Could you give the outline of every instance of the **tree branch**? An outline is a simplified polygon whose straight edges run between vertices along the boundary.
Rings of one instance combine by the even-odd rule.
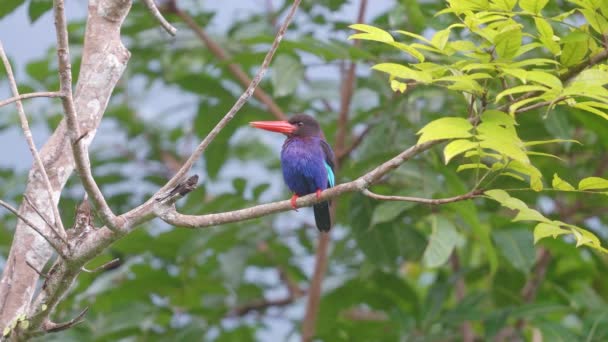
[[[62,248],[60,242],[48,236],[32,222],[28,219],[19,213],[19,211],[6,202],[0,200],[0,206],[5,208],[16,216],[27,225],[43,238],[62,258],[66,259],[65,253]],[[32,264],[27,265],[33,268],[35,267]]]
[[[92,174],[88,152],[84,145],[78,121],[76,107],[74,101],[72,90],[72,78],[68,36],[66,18],[64,8],[64,0],[54,0],[53,5],[57,43],[57,51],[60,87],[60,92],[65,95],[61,97],[69,132],[75,164],[85,189],[99,213],[103,221],[110,229],[115,231],[119,229],[119,224],[116,220],[116,217],[107,203]]]
[[[350,145],[346,147],[341,151],[336,152],[336,159],[341,162],[345,158],[351,154],[363,141],[366,136],[370,132],[373,125],[368,125],[351,143]]]
[[[22,130],[35,163],[36,167],[40,174],[44,184],[47,193],[49,197],[49,201],[53,216],[54,216],[54,225],[59,230],[60,236],[64,237],[66,233],[57,205],[53,205],[53,189],[49,179],[49,177],[35,145],[26,114],[21,100],[16,100],[15,102],[21,125]],[[19,93],[16,81],[13,74],[12,68],[4,50],[2,43],[0,41],[0,58],[2,59],[12,93],[17,98],[19,97]]]
[[[28,327],[18,326],[25,337],[41,330],[43,321],[54,311],[56,305],[68,289],[79,272],[84,261],[72,258],[68,261],[58,258],[52,268],[52,275],[46,279],[44,287],[38,290],[38,274],[25,264],[25,259],[40,270],[54,252],[39,235],[31,230],[23,221],[19,220],[16,229],[9,256],[0,281],[0,328],[7,327],[24,313],[30,318]],[[78,84],[75,89],[74,105],[79,114],[77,118],[79,127],[89,133],[78,144],[86,146],[90,143],[102,118],[111,93],[125,67],[130,55],[120,40],[120,27],[131,5],[129,0],[100,0],[89,3],[89,8]],[[65,117],[42,148],[40,154],[50,178],[54,193],[54,203],[58,201],[61,190],[74,169],[73,155],[70,150],[70,138],[78,136],[68,128]],[[39,207],[41,180],[31,172],[24,193]],[[41,219],[29,206],[23,203],[19,209],[20,214],[33,222]],[[83,235],[73,247],[81,253]],[[62,50],[58,53],[64,58],[66,52]],[[95,235],[92,230],[88,235]]]
[[[465,194],[447,198],[437,199],[431,199],[414,197],[402,196],[393,196],[381,195],[374,193],[368,189],[364,189],[361,193],[367,196],[378,200],[393,201],[402,201],[420,203],[435,205],[445,204],[465,200],[477,197],[484,193],[484,190],[478,189],[472,191]]]
[[[63,93],[55,91],[53,92],[39,92],[29,93],[18,95],[2,101],[0,101],[0,107],[7,105],[11,103],[26,99],[34,98],[39,97],[46,97],[50,98],[61,97]]]
[[[171,9],[177,16],[183,20],[186,24],[206,46],[212,54],[222,62],[227,62],[228,69],[243,87],[248,87],[253,82],[249,76],[243,70],[238,64],[230,62],[231,58],[226,51],[214,41],[198,24],[189,14],[174,6]],[[286,120],[287,116],[268,94],[262,88],[254,88],[253,96],[265,105],[270,113],[271,113],[279,120]],[[284,25],[289,22],[287,20]],[[278,30],[280,32],[283,27]]]
[[[168,22],[160,12],[154,1],[155,0],[143,0],[144,3],[150,12],[157,21],[158,21],[162,28],[166,30],[170,35],[175,36],[177,29]]]

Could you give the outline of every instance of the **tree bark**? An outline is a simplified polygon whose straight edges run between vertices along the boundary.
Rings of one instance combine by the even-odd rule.
[[[81,132],[88,133],[82,143],[88,147],[102,118],[112,91],[127,65],[130,54],[120,40],[120,27],[131,6],[131,0],[94,0],[89,3],[89,9],[81,67],[74,99]],[[41,270],[53,254],[53,249],[44,239],[19,219],[16,228],[14,238],[4,271],[0,280],[0,327],[6,327],[18,316],[29,311],[36,288],[39,276],[26,262]],[[58,203],[63,188],[74,169],[74,162],[70,142],[70,137],[65,120],[63,120],[41,150],[40,154],[52,185],[53,198],[49,199],[38,169],[33,167],[29,174],[25,194],[43,215],[52,217],[51,207]],[[50,229],[30,206],[23,201],[19,209],[19,213],[34,223],[47,234],[51,234]]]

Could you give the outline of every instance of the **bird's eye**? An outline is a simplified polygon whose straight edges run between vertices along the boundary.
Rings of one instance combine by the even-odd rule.
[[[303,122],[297,122],[297,126],[302,127],[304,125]]]

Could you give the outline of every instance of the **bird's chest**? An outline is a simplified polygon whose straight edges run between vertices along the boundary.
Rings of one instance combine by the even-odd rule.
[[[314,192],[318,189],[324,190],[327,186],[327,172],[324,163],[324,154],[322,149],[317,141],[312,140],[306,140],[288,141],[284,146],[281,155],[281,161],[284,179],[289,188],[298,195],[308,194]]]

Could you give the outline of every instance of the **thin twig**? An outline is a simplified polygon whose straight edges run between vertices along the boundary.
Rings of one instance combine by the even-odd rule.
[[[27,260],[25,260],[25,263],[33,270],[42,278],[47,278],[48,276],[48,275],[39,270],[35,267]]]
[[[520,113],[525,112],[539,108],[543,107],[548,105],[551,106],[566,99],[566,97],[560,97],[551,101],[547,101],[539,102],[535,104],[520,108],[519,109],[514,112],[516,113]]]
[[[53,226],[48,220],[45,215],[42,214],[33,203],[26,194],[23,197],[26,202],[36,213],[48,226],[52,228]]]
[[[178,8],[173,8],[177,16],[181,18],[186,24],[206,46],[212,54],[221,61],[228,62],[227,68],[243,87],[249,87],[253,82],[249,76],[243,70],[238,64],[230,62],[231,58],[226,51],[215,42],[198,24],[189,14]],[[270,113],[271,113],[279,120],[286,120],[286,115],[274,101],[271,96],[266,93],[262,88],[255,88],[253,92],[253,96],[265,105]],[[286,28],[285,24],[290,22],[286,20],[283,25],[279,30],[279,34],[282,28]]]
[[[27,118],[21,100],[17,99],[15,102],[23,132],[34,161],[41,175],[43,183],[49,197],[49,206],[51,207],[54,218],[54,225],[59,231],[62,236],[65,236],[65,229],[57,206],[54,202],[53,189],[47,173],[34,142]],[[19,97],[19,93],[16,81],[13,74],[12,68],[4,50],[2,43],[0,41],[0,58],[2,59],[7,75],[12,93],[13,93],[14,97]]]
[[[48,320],[43,323],[43,329],[47,332],[57,332],[61,331],[66,330],[84,321],[84,317],[88,311],[90,307],[87,307],[82,311],[75,317],[68,322],[60,323],[55,323]]]
[[[153,16],[159,23],[170,35],[175,36],[177,29],[168,22],[160,12],[154,1],[155,0],[143,0],[144,3],[150,12]]]
[[[64,8],[64,0],[54,0],[54,8],[55,25],[57,40],[57,47],[58,65],[60,80],[60,90],[65,96],[62,97],[62,102],[70,135],[75,164],[85,189],[98,211],[103,221],[111,230],[115,231],[119,230],[118,223],[116,217],[107,203],[99,187],[93,177],[90,165],[88,153],[82,143],[78,120],[72,90],[72,79],[68,37],[67,25]]]
[[[163,193],[177,185],[191,168],[195,161],[199,159],[208,146],[222,130],[232,119],[253,94],[254,91],[263,78],[278,47],[301,1],[302,0],[295,0],[289,12],[277,33],[272,45],[267,53],[261,66],[245,91],[239,98],[228,112],[208,134],[201,142],[185,163],[173,177],[158,193]]]
[[[95,273],[100,271],[109,269],[113,268],[120,263],[120,258],[116,258],[106,263],[91,270],[87,269],[84,265],[81,269],[85,272],[90,273]]]
[[[49,243],[49,244],[64,260],[66,257],[58,242],[49,237],[45,234],[34,224],[29,220],[19,213],[17,209],[16,209],[6,202],[0,200],[0,206],[2,206],[8,210],[20,219],[27,225],[36,232]]]
[[[431,199],[415,197],[401,196],[391,196],[381,195],[374,193],[368,189],[364,189],[361,193],[373,199],[388,201],[402,201],[420,203],[435,205],[439,205],[444,204],[461,201],[477,197],[484,193],[484,190],[480,189],[477,189],[465,194],[447,198],[437,199]]]
[[[348,156],[362,143],[364,139],[371,130],[371,128],[374,126],[370,124],[350,143],[351,144],[342,150],[343,151],[336,152],[336,160],[341,161]]]
[[[28,196],[24,194],[24,198],[31,208],[35,211],[38,216],[42,218],[44,222],[48,225],[50,229],[58,239],[60,239],[65,245],[69,247],[69,244],[66,239],[60,234],[56,231],[54,227],[48,220],[36,207],[30,200]]]
[[[61,97],[63,93],[59,92],[55,91],[56,92],[38,92],[22,94],[7,99],[2,101],[0,101],[0,107],[7,105],[14,102],[20,101],[26,99],[41,97],[46,97],[50,98]]]

